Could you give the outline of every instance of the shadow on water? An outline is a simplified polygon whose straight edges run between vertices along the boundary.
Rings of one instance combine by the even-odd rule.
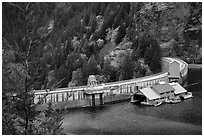
[[[181,103],[175,104],[163,104],[157,107],[152,107],[140,105],[133,105],[128,102],[124,102],[113,104],[106,105],[92,108],[85,108],[69,109],[67,113],[64,116],[64,121],[63,126],[66,134],[91,135],[101,135],[99,134],[108,135],[156,135],[160,134],[165,135],[193,135],[202,134],[202,84],[196,84],[198,85],[189,86],[188,89],[192,92],[194,97],[190,99],[182,101]],[[201,71],[189,70],[189,75],[188,79],[190,85],[191,84],[202,81]]]
[[[202,86],[202,69],[198,69],[192,68],[193,69],[188,69],[188,79],[187,77],[188,81],[187,79],[189,85],[196,83],[201,83]]]

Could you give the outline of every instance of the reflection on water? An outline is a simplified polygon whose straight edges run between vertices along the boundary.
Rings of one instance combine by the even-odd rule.
[[[194,98],[189,99],[177,104],[162,104],[161,106],[155,107],[133,105],[128,102],[126,102],[109,105],[93,108],[89,108],[73,109],[68,111],[64,116],[63,126],[66,134],[96,134],[94,135],[102,134],[135,134],[143,134],[141,135],[149,134],[153,135],[158,134],[202,134],[202,93],[201,84],[190,88],[193,93]]]

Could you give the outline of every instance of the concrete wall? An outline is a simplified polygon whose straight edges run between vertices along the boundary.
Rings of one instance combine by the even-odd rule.
[[[149,87],[159,82],[164,81],[168,82],[168,74],[169,73],[165,72],[155,75],[153,76],[155,77],[146,77],[135,79],[134,80],[121,83],[114,83],[110,85],[99,85],[98,87],[102,89],[104,89],[103,97],[117,95],[131,95],[135,91],[137,85],[140,90],[140,88]],[[47,103],[48,101],[55,102],[65,101],[76,100],[81,100],[85,99],[84,91],[90,87],[87,86],[85,87],[82,88],[84,89],[73,89],[61,90],[51,91],[47,93],[46,99],[44,99],[44,103]],[[35,103],[36,103],[41,99],[42,99],[46,92],[35,93]],[[99,98],[99,95],[96,95],[95,98]]]

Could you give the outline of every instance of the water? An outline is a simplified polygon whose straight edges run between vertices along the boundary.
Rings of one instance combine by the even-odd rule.
[[[88,135],[92,134],[97,135],[101,134],[106,135],[136,135],[140,134],[145,135],[150,135],[163,134],[167,135],[180,134],[185,135],[183,134],[193,135],[202,134],[202,84],[196,85],[189,88],[193,93],[194,98],[189,99],[177,104],[163,104],[157,107],[143,106],[134,105],[127,102],[120,103],[109,105],[93,108],[89,108],[73,109],[68,111],[64,116],[63,126],[66,134],[77,134],[79,135],[84,134]],[[191,72],[189,75],[191,79],[192,77]]]

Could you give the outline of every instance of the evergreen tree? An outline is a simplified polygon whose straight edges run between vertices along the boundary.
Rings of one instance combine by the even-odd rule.
[[[121,15],[119,11],[119,14],[117,14],[114,20],[113,26],[112,24],[113,29],[117,28],[117,27],[122,24],[120,24],[121,20]]]
[[[98,63],[96,61],[94,56],[93,56],[89,58],[87,65],[87,74],[90,75],[95,75],[99,74],[99,71],[97,65],[98,67]]]
[[[83,63],[82,70],[82,84],[85,85],[87,84],[88,76],[89,78],[88,72],[87,68],[88,70],[87,65],[87,63],[86,59]]]
[[[122,20],[122,22],[119,28],[116,38],[115,43],[116,41],[116,45],[120,43],[125,36],[126,34],[126,26],[124,22]]]
[[[134,76],[136,78],[142,77],[146,75],[145,74],[147,73],[147,70],[143,67],[139,61],[136,61],[135,63]]]
[[[44,116],[42,122],[39,127],[40,127],[39,131],[38,132],[42,135],[61,135],[65,134],[63,132],[62,124],[64,123],[62,122],[63,118],[62,113],[57,111],[53,109],[51,101],[50,103],[49,101],[47,109],[44,112]]]
[[[113,74],[113,67],[112,69],[111,64],[109,60],[105,60],[102,71],[103,75],[108,79],[106,80],[110,80],[111,78],[112,72]]]
[[[36,110],[36,106],[40,103],[34,103],[34,97],[33,86],[35,85],[36,81],[41,75],[39,72],[42,66],[39,66],[41,61],[40,54],[38,53],[42,53],[36,50],[42,41],[44,36],[40,38],[36,36],[37,28],[35,25],[36,20],[35,15],[36,14],[34,8],[40,3],[4,3],[3,7],[5,8],[15,9],[19,12],[15,13],[11,12],[7,9],[8,14],[4,14],[4,19],[9,22],[13,22],[13,24],[7,24],[6,25],[4,21],[4,26],[10,25],[14,28],[9,31],[4,31],[3,38],[5,42],[4,45],[4,50],[6,51],[10,50],[15,53],[17,57],[12,61],[5,63],[5,69],[4,73],[6,78],[13,79],[5,82],[5,88],[8,84],[12,85],[11,89],[4,89],[5,97],[3,102],[7,102],[10,101],[11,105],[13,111],[6,112],[4,116],[9,115],[8,119],[4,119],[4,125],[7,125],[4,129],[3,133],[7,134],[6,132],[8,131],[8,124],[14,123],[15,126],[11,126],[10,129],[15,128],[12,132],[8,132],[8,134],[31,134],[35,134],[35,125],[36,117],[40,114]],[[10,17],[14,14],[17,14],[17,16],[13,18]],[[16,35],[15,31],[19,33],[19,36],[14,36]],[[52,27],[48,25],[49,29],[52,29]],[[10,120],[10,123],[6,120]],[[19,23],[18,25],[14,23]],[[9,27],[5,27],[5,29]]]
[[[114,19],[117,13],[118,12],[111,12],[108,14],[107,12],[107,16],[106,14],[102,25],[99,31],[95,33],[94,34],[92,38],[92,40],[98,40],[99,38],[104,39],[105,39],[106,34],[107,32],[105,31],[109,28],[112,28],[113,22],[114,24]],[[108,12],[108,11],[112,9],[108,8],[106,11]]]
[[[101,4],[101,8],[100,15],[102,15],[103,16],[106,10],[108,3],[106,2],[102,2]]]
[[[86,26],[87,26],[90,20],[90,11],[89,10],[85,10],[83,20],[83,25]]]
[[[19,39],[12,39],[15,41],[20,43],[18,47],[19,49],[15,53],[22,57],[20,58],[22,59],[20,63],[11,63],[6,66],[10,69],[11,75],[10,73],[10,77],[17,78],[18,76],[18,81],[19,81],[16,86],[15,84],[16,89],[16,93],[15,93],[11,95],[15,95],[13,101],[13,108],[17,117],[17,126],[21,132],[19,133],[22,134],[33,134],[32,127],[33,122],[38,114],[36,110],[36,105],[34,102],[34,94],[32,91],[32,87],[35,76],[31,75],[36,71],[30,69],[29,65],[36,62],[34,60],[32,61],[30,57],[32,56],[33,50],[35,50],[34,44],[33,31],[34,27],[32,26],[31,17],[32,19],[31,9],[34,4],[35,3],[11,3],[13,4],[4,3],[4,6],[11,6],[14,8],[18,8],[19,11],[20,9],[21,19],[19,16],[18,20],[25,20],[21,22],[23,26],[20,28],[15,28],[22,32],[21,36],[25,40],[21,41],[16,41]],[[5,32],[8,33],[12,33],[10,32]],[[10,45],[5,45],[8,46]]]
[[[7,71],[7,63],[10,63],[14,57],[10,56],[9,58],[9,54],[5,55],[5,50],[3,53],[2,71],[2,134],[5,135],[12,135],[19,134],[18,130],[16,130],[16,123],[15,125],[16,115],[14,109],[13,111],[14,106],[12,98],[13,93],[12,91],[16,90],[15,87],[15,83],[16,85],[17,81],[11,77],[10,76],[10,71]]]
[[[157,73],[161,71],[161,59],[162,55],[161,54],[161,50],[159,45],[157,41],[158,40],[153,39],[149,39],[147,42],[149,43],[149,45],[146,49],[145,54],[144,52],[145,63],[148,64],[148,65],[150,69],[153,73]]]
[[[91,18],[89,23],[91,28],[91,33],[94,33],[97,27],[97,23],[96,16],[97,15],[93,14],[92,13]]]
[[[70,83],[69,81],[68,87],[72,87],[75,86],[73,87],[78,86],[82,86],[82,82],[84,82],[82,80],[83,76],[82,75],[82,71],[80,67],[80,69],[78,68],[77,70],[72,72],[72,79]]]
[[[94,14],[98,15],[100,14],[101,4],[102,3],[97,2],[95,3],[91,3],[91,6],[92,10],[91,8],[92,13],[96,13]]]
[[[129,54],[125,56],[123,61],[121,65],[120,76],[120,80],[124,80],[131,79],[133,77],[134,69],[135,65],[134,67],[134,62],[132,60],[130,55]]]

